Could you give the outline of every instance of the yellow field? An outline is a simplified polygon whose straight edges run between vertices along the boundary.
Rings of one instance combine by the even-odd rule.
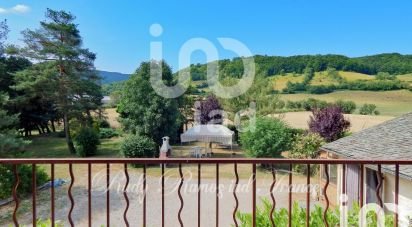
[[[345,114],[345,118],[351,122],[350,132],[357,132],[370,127],[377,125],[394,118],[390,116],[373,116],[353,114]],[[282,119],[289,124],[292,128],[308,129],[308,122],[312,113],[310,112],[290,112],[286,113],[272,115],[272,117],[277,117]]]
[[[353,101],[357,104],[358,108],[362,105],[366,103],[373,104],[377,105],[378,109],[381,113],[381,115],[394,116],[399,116],[408,112],[412,112],[412,92],[405,90],[398,90],[396,91],[386,91],[382,92],[366,91],[339,91],[327,94],[318,95],[312,94],[286,94],[280,95],[281,99],[294,101],[301,100],[309,98],[313,98],[327,101],[332,102],[339,100],[349,100]]]
[[[296,83],[297,82],[302,82],[304,77],[303,76],[303,75],[296,74],[295,77],[293,74],[289,73],[284,76],[279,76],[281,75],[274,76],[272,80],[273,82],[273,88],[276,90],[280,91],[284,88],[285,88],[288,81]]]
[[[369,75],[360,73],[352,72],[339,71],[339,73],[342,77],[348,81],[365,80],[373,80],[374,78],[374,76]]]
[[[412,85],[412,74],[404,74],[406,75],[401,75],[397,76],[398,79],[402,81],[407,82],[411,85]]]
[[[334,84],[336,85],[338,84],[337,81],[333,80],[332,78],[328,76],[327,72],[316,72],[314,77],[311,81],[310,84],[313,85],[330,85]]]

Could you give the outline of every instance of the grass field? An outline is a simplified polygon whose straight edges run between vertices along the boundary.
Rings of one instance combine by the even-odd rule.
[[[288,81],[296,83],[297,82],[302,82],[304,77],[303,76],[298,74],[296,75],[289,73],[284,76],[277,75],[277,76],[272,77],[273,88],[276,90],[280,91],[284,88],[285,88]]]
[[[339,91],[327,94],[318,95],[314,94],[284,94],[280,95],[280,99],[294,101],[301,100],[309,98],[313,98],[327,101],[332,102],[339,100],[351,100],[355,102],[358,107],[366,103],[373,104],[377,105],[378,109],[382,115],[393,116],[399,116],[408,112],[412,112],[412,92],[405,90],[399,90],[395,91],[386,91],[382,92],[364,91]]]
[[[285,88],[288,81],[293,82],[303,82],[303,75],[299,74],[292,75],[294,74],[289,73],[284,76],[279,75],[273,76],[272,80],[274,85],[274,89],[280,91]],[[339,75],[348,81],[365,80],[375,80],[374,76],[369,75],[360,73],[343,71],[339,71]],[[332,79],[328,77],[327,72],[316,72],[314,77],[310,83],[312,85],[325,85],[336,84],[337,82]],[[402,81],[408,82],[412,85],[412,74],[401,75],[397,76],[398,79]]]
[[[362,130],[379,124],[392,119],[395,117],[389,116],[373,116],[353,114],[345,114],[345,118],[351,122],[350,132],[358,132]],[[276,114],[271,116],[280,118],[284,120],[290,126],[294,128],[308,129],[308,124],[310,117],[313,114],[310,112],[287,112],[289,113]]]

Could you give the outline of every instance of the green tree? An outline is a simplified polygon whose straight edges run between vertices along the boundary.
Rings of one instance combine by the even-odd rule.
[[[223,105],[224,109],[233,113],[243,110],[248,108],[252,102],[256,102],[256,108],[257,114],[262,115],[274,113],[279,105],[280,100],[278,95],[274,94],[273,84],[270,79],[257,76],[254,81],[251,87],[243,94],[237,97],[229,99],[222,99],[220,100]],[[232,78],[226,78],[223,84],[233,84],[237,82],[237,80]]]
[[[70,132],[69,118],[84,112],[90,116],[90,108],[95,108],[94,104],[100,105],[97,101],[102,94],[97,94],[99,90],[97,84],[100,79],[95,72],[94,67],[95,54],[82,47],[82,39],[76,24],[74,22],[75,16],[68,12],[47,9],[45,21],[40,22],[40,28],[35,30],[27,30],[23,32],[24,40],[26,47],[22,49],[21,53],[25,56],[34,59],[38,62],[51,62],[55,77],[53,78],[56,83],[55,91],[55,101],[57,105],[57,109],[62,113],[64,125],[66,141],[68,148],[71,153],[75,153],[75,150]]]
[[[153,62],[143,62],[136,71],[125,84],[117,110],[120,114],[122,124],[126,131],[136,134],[149,137],[158,144],[160,145],[162,136],[168,136],[172,139],[176,140],[178,130],[182,122],[182,117],[179,111],[178,100],[166,98],[158,95],[152,87],[150,81],[150,71],[151,67],[162,68],[162,78],[166,85],[172,85],[173,79],[171,69],[165,62]]]
[[[18,122],[18,115],[9,115],[7,111],[4,109],[4,105],[5,105],[8,99],[7,95],[0,93],[0,153],[8,152],[13,150],[17,150],[29,142],[24,140],[18,135],[16,128]]]
[[[255,130],[249,130],[240,134],[240,140],[242,145],[246,150],[248,156],[260,158],[261,157],[281,157],[281,152],[285,151],[289,148],[292,141],[292,131],[282,120],[275,118],[274,119],[266,117],[260,117],[256,119]]]

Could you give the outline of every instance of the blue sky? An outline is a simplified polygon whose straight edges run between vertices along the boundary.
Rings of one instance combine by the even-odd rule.
[[[97,54],[96,67],[103,70],[132,73],[141,62],[150,58],[150,41],[163,41],[164,57],[174,70],[178,69],[178,53],[181,46],[189,39],[199,37],[208,39],[215,44],[219,51],[219,58],[230,58],[236,56],[232,52],[222,49],[217,41],[220,36],[234,38],[242,42],[255,54],[261,54],[287,56],[301,54],[342,54],[350,56],[361,56],[387,52],[412,53],[412,1],[348,0],[306,0],[238,1],[231,0],[223,1],[214,0],[210,1],[167,1],[144,1],[124,0],[120,1],[108,0],[68,0],[64,1],[48,0],[0,0],[0,19],[7,18],[11,31],[8,42],[19,43],[21,38],[20,32],[26,28],[36,28],[44,17],[45,8],[68,10],[76,15],[85,46]],[[156,38],[150,35],[149,28],[154,22],[163,26],[163,34]],[[204,55],[198,51],[192,57],[193,63],[206,61]]]

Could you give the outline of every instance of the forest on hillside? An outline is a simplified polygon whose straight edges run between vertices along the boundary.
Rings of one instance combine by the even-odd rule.
[[[412,55],[403,55],[396,53],[390,53],[388,54],[382,54],[360,57],[352,58],[341,55],[303,55],[286,57],[276,56],[268,56],[256,55],[254,58],[256,65],[257,75],[264,76],[270,76],[288,73],[292,73],[303,74],[306,68],[310,68],[317,72],[324,71],[329,68],[333,68],[337,70],[355,72],[371,75],[375,75],[382,71],[394,75],[412,73]],[[219,69],[221,77],[231,77],[240,78],[243,73],[243,68],[242,59],[238,57],[231,59],[219,60]],[[206,79],[206,64],[193,64],[189,67],[192,74],[192,78],[194,81]]]

